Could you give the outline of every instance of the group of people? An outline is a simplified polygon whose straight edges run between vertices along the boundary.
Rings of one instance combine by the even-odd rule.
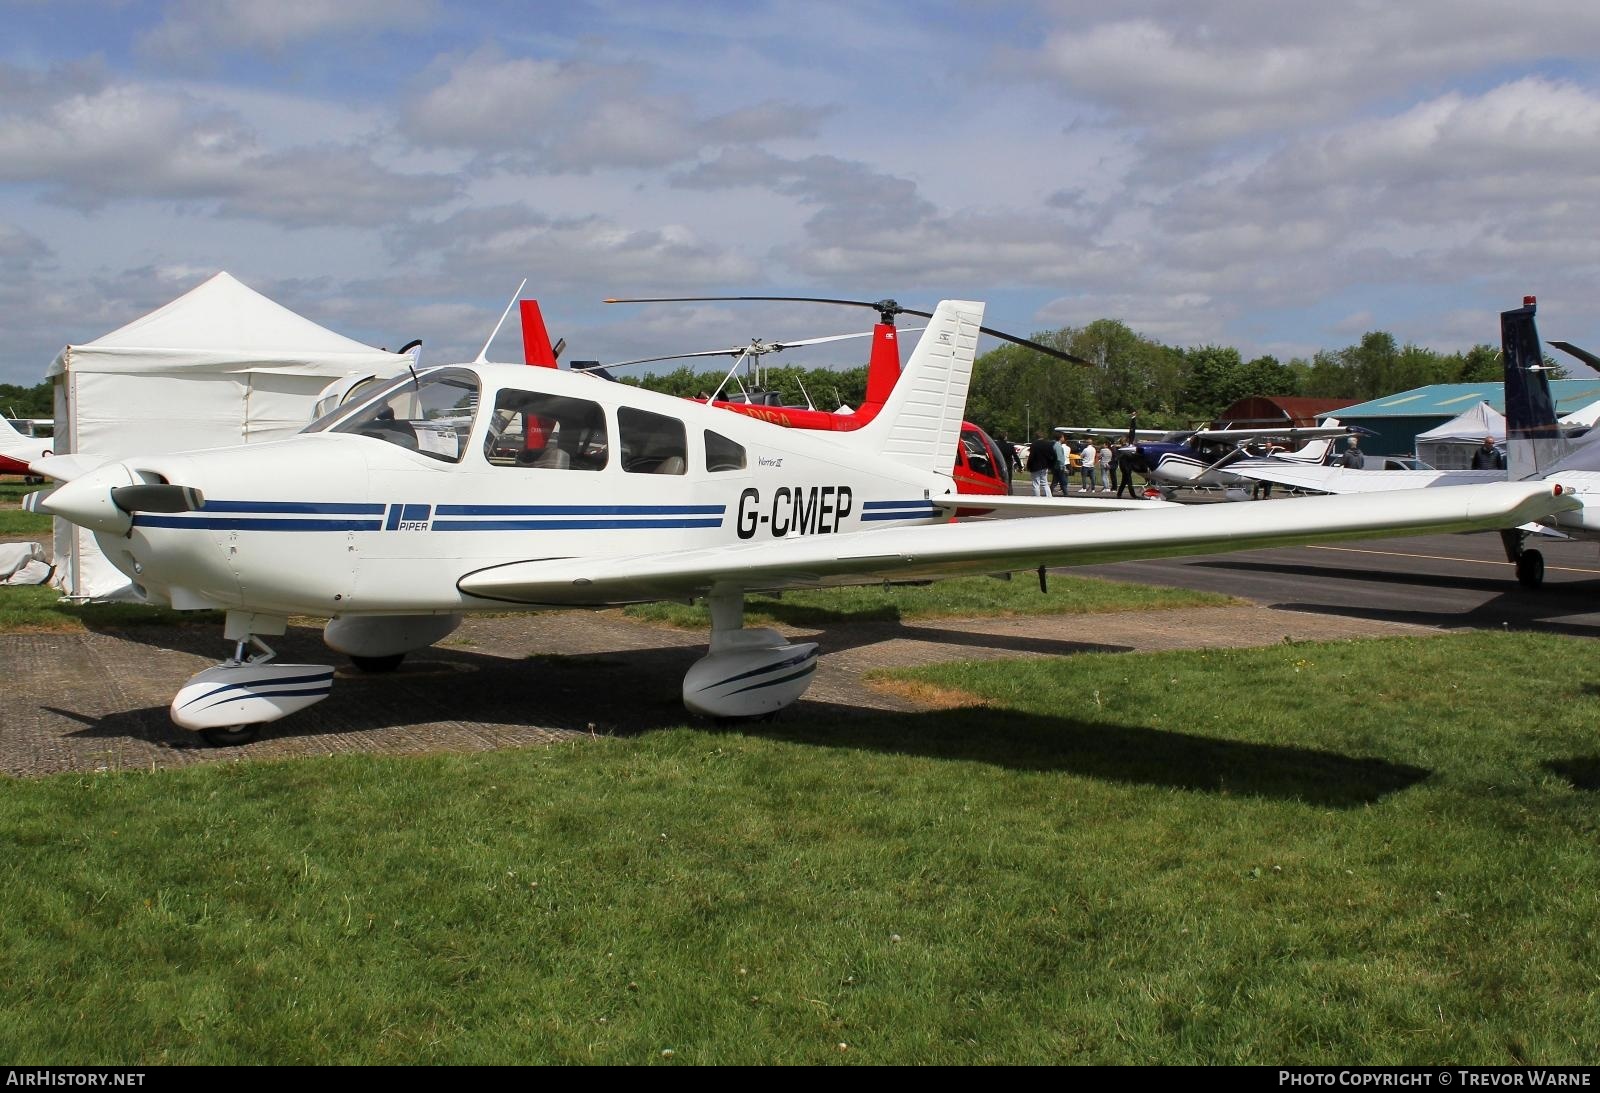
[[[1071,478],[1074,472],[1080,476],[1082,493],[1115,491],[1120,497],[1124,490],[1133,495],[1133,462],[1108,444],[1097,446],[1092,438],[1086,438],[1078,449],[1060,433],[1052,440],[1039,434],[1026,448],[1025,468],[1031,476],[1033,496],[1050,497],[1058,489],[1060,497],[1069,495]]]

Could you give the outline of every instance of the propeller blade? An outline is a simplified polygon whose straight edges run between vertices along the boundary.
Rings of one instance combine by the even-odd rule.
[[[716,301],[733,302],[805,302],[864,307],[878,311],[883,321],[892,324],[894,315],[909,314],[931,319],[934,313],[900,306],[893,298],[875,302],[808,297],[740,296],[707,296],[702,297],[650,298],[607,298],[604,303],[712,302]],[[992,328],[980,326],[980,332],[1079,365],[1093,367],[1095,363],[1082,357]]]
[[[137,512],[172,513],[199,510],[205,502],[200,491],[192,487],[168,484],[135,484],[113,488],[110,492],[112,501],[119,509],[130,514]]]

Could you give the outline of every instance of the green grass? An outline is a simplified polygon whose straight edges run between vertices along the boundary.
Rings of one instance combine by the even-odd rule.
[[[48,539],[52,531],[52,518],[46,514],[25,512],[19,509],[0,508],[0,536],[37,536]]]
[[[12,477],[0,477],[0,505],[9,504],[20,504],[21,499],[27,494],[46,488],[40,484],[25,484],[20,478]]]
[[[338,757],[8,782],[0,796],[0,1057],[46,1062],[663,1062],[895,1062],[1582,1063],[1600,1040],[1600,803],[1591,643],[1553,637],[1482,635],[1363,643],[1286,645],[1244,652],[1085,656],[922,670],[918,685],[980,692],[987,707],[895,716],[788,717],[742,730],[691,728],[470,756]]]
[[[63,603],[59,590],[46,586],[0,587],[0,632],[70,631],[142,624],[167,625],[216,624],[223,618],[220,612],[177,612],[167,608],[130,603],[83,604]]]
[[[18,506],[25,495],[40,490],[43,486],[24,484],[20,478],[0,478],[0,536],[36,536],[46,539],[52,532],[52,518],[47,515],[24,512]]]
[[[868,586],[785,592],[782,596],[749,596],[746,601],[746,625],[784,624],[802,626],[847,622],[888,621],[953,617],[1096,613],[1237,605],[1243,601],[1221,594],[1157,587],[1052,573],[1049,577],[1049,592],[1041,595],[1036,577],[1023,573],[1008,581],[985,577],[950,579],[927,585]],[[628,616],[685,628],[709,627],[709,611],[699,602],[691,606],[679,603],[653,603],[626,608]]]

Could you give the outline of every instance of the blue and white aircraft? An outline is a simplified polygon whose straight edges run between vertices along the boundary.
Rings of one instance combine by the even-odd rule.
[[[880,415],[849,434],[806,432],[567,371],[479,363],[418,369],[340,407],[288,440],[242,447],[128,458],[76,475],[31,506],[93,530],[105,554],[150,597],[181,610],[221,609],[234,655],[188,680],[171,704],[173,720],[218,744],[243,742],[264,723],[318,703],[332,688],[332,665],[277,663],[264,639],[284,633],[289,616],[326,617],[326,644],[379,671],[452,632],[466,612],[601,607],[651,600],[705,598],[711,611],[710,648],[683,679],[682,698],[690,711],[722,717],[751,717],[782,709],[802,696],[817,665],[817,645],[742,625],[748,592],[1012,570],[1435,529],[1513,526],[1575,505],[1551,485],[1508,483],[1369,498],[1314,498],[1254,506],[1179,506],[1074,498],[1066,515],[1061,500],[985,497],[1000,516],[1037,517],[950,524],[963,503],[951,475],[983,309],[977,302],[941,302]]]

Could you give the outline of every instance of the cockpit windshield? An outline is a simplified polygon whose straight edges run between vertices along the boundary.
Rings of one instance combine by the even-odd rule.
[[[468,369],[449,368],[414,376],[409,374],[386,388],[351,417],[333,426],[330,431],[373,437],[442,461],[459,463],[476,416],[480,390],[477,376]]]

